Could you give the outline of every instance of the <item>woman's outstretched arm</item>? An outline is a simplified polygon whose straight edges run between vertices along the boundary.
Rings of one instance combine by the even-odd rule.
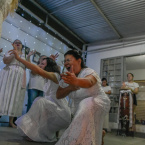
[[[18,53],[14,50],[10,50],[9,53],[10,51],[10,55],[13,54],[14,54],[16,59],[22,63],[29,69],[30,69],[37,74],[41,75],[43,77],[51,80],[56,83],[58,83],[57,77],[56,76],[54,72],[48,72],[42,69],[38,66],[27,61],[19,57]]]

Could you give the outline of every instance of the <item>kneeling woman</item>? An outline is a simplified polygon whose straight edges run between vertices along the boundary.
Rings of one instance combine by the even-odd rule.
[[[46,78],[47,82],[44,87],[45,97],[46,98],[39,97],[35,99],[33,104],[28,113],[19,118],[16,122],[17,125],[19,130],[20,130],[23,135],[29,137],[31,140],[39,142],[52,142],[56,141],[56,132],[62,129],[64,129],[68,127],[70,123],[71,119],[71,115],[66,99],[62,99],[60,100],[56,99],[56,92],[58,88],[59,76],[59,72],[57,64],[50,58],[45,58],[39,66],[39,67],[24,60],[19,57],[16,51],[12,50],[11,49],[11,54],[14,54],[16,59],[22,63],[28,68],[30,69],[37,74],[38,74]]]
[[[60,99],[64,97],[69,96],[71,100],[71,107],[74,118],[73,118],[72,122],[60,139],[56,144],[57,145],[101,145],[102,137],[102,133],[103,123],[105,115],[109,111],[110,107],[110,101],[108,97],[106,95],[101,86],[101,81],[98,75],[93,69],[87,68],[84,65],[82,57],[81,57],[77,51],[69,50],[71,51],[66,52],[65,56],[64,65],[68,71],[65,75],[64,73],[62,76],[62,80],[60,82],[60,86],[58,89],[57,94],[57,98]]]

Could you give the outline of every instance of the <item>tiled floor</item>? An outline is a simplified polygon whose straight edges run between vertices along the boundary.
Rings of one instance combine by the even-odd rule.
[[[8,127],[0,127],[0,145],[53,145],[56,143],[41,143],[31,142],[27,141],[20,136],[17,131],[17,129],[15,129]],[[105,143],[104,145],[145,145],[145,139],[141,138],[135,138],[137,137],[131,138],[133,137],[128,137],[116,136],[116,134],[114,133],[107,133],[104,139]]]

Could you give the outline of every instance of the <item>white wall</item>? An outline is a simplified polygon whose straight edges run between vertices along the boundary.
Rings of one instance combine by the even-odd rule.
[[[116,49],[112,50],[106,51],[87,54],[87,58],[86,65],[91,68],[95,70],[99,75],[100,73],[100,65],[101,59],[113,57],[126,55],[141,54],[145,54],[145,44],[141,44],[141,45],[132,46],[128,47],[124,47],[114,50]],[[98,48],[98,46],[90,46],[92,47],[88,47],[88,50]]]
[[[136,70],[126,70],[126,74],[131,73],[135,74],[134,75],[134,80],[145,80],[145,69],[138,69]]]

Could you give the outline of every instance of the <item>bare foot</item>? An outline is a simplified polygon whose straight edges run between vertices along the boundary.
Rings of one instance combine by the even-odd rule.
[[[34,141],[28,137],[25,137],[26,140],[32,142]]]
[[[9,123],[9,126],[13,128],[17,128],[17,126],[15,124],[11,123]]]
[[[106,133],[104,129],[102,132],[102,145],[104,145],[104,137]]]

